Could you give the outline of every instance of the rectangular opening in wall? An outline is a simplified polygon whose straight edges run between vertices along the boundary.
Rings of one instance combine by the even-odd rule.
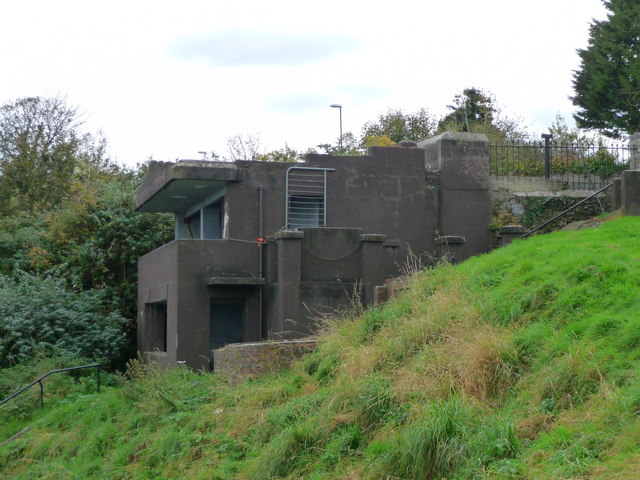
[[[146,335],[147,341],[146,350],[151,352],[156,351],[163,352],[167,352],[167,306],[166,302],[156,302],[154,303],[146,303],[144,313],[146,328]]]
[[[209,351],[211,368],[213,368],[213,350],[221,348],[230,343],[239,343],[244,341],[244,299],[210,299],[209,339]]]
[[[327,172],[334,169],[329,169],[305,167],[291,167],[287,170],[286,187],[287,192],[286,205],[286,229],[293,229],[303,227],[326,227]]]

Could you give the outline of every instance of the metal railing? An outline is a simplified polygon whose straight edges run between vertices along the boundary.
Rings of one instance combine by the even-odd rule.
[[[520,238],[527,238],[534,233],[539,230],[550,224],[561,217],[570,212],[589,200],[597,196],[604,191],[612,187],[612,182],[600,189],[589,196],[579,201],[570,207],[529,231],[521,236]]]
[[[20,390],[0,402],[0,406],[15,398],[36,384],[40,384],[40,402],[41,408],[44,408],[44,387],[42,380],[53,374],[58,373],[90,368],[97,368],[97,391],[100,392],[100,372],[101,364],[95,363],[97,364],[92,364],[73,367],[58,369],[49,372],[45,374]]]
[[[616,144],[609,145],[571,144],[553,143],[550,135],[543,135],[544,142],[491,144],[490,149],[490,175],[497,177],[513,176],[520,177],[536,177],[559,181],[564,188],[579,190],[596,190],[608,184],[610,180],[629,168],[632,149],[628,146]]]

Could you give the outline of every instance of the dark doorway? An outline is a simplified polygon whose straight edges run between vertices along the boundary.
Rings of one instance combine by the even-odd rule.
[[[158,302],[156,303],[145,303],[144,312],[147,344],[144,351],[152,351],[167,352],[167,306],[166,302]]]
[[[231,343],[239,343],[243,341],[244,337],[243,333],[244,305],[244,301],[240,299],[227,300],[223,299],[211,299],[210,304],[209,354],[211,368],[213,368],[213,350],[220,348]]]

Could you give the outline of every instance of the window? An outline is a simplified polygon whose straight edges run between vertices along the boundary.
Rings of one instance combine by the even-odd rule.
[[[188,215],[181,222],[177,216],[175,221],[180,222],[177,226],[177,234],[176,238],[199,239],[221,239],[223,235],[224,197],[217,200],[202,207],[198,207],[195,211],[188,211]]]
[[[217,201],[209,205],[202,208],[202,239],[218,239],[222,238],[223,220],[223,212],[224,198],[222,198]]]
[[[286,205],[286,229],[293,229],[304,227],[326,227],[326,198],[327,172],[334,169],[302,167],[291,167],[287,170],[286,185],[287,194]]]

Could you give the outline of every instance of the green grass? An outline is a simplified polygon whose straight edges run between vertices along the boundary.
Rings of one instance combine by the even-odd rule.
[[[118,479],[503,479],[636,479],[640,463],[640,219],[621,218],[595,229],[533,237],[454,267],[444,266],[415,274],[401,297],[386,305],[327,324],[318,349],[286,371],[232,387],[213,375],[196,374],[185,369],[160,370],[134,362],[128,375],[100,394],[75,386],[70,397],[52,396],[42,414],[28,402],[14,410],[1,410],[4,437],[28,424],[33,428],[21,438],[0,449],[0,475],[17,479],[113,478]]]

